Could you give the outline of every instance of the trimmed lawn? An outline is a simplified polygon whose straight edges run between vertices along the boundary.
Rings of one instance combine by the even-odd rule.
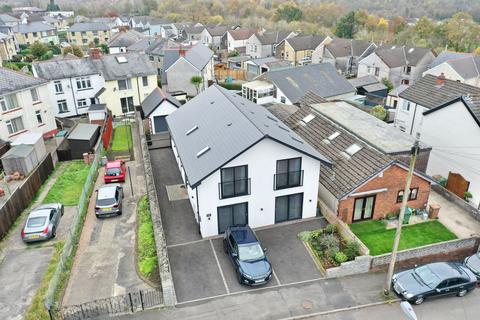
[[[90,169],[90,166],[85,164],[82,160],[76,160],[69,163],[62,174],[58,178],[44,199],[43,203],[48,203],[57,202],[61,203],[65,206],[72,206],[77,205]]]
[[[129,151],[129,145],[131,149],[132,147],[132,139],[131,126],[129,125],[122,125],[114,128],[113,132],[113,136],[111,146],[111,150],[114,151]]]
[[[153,282],[157,282],[158,274],[158,264],[153,224],[149,204],[149,200],[147,194],[141,198],[138,204],[137,211],[138,236],[137,245],[137,260],[139,271],[143,276],[148,278]]]
[[[457,239],[455,235],[437,220],[427,222],[403,226],[399,247],[399,250],[407,249],[450,240]],[[396,229],[392,229],[386,230],[384,222],[376,220],[354,223],[349,226],[351,230],[369,249],[371,255],[379,255],[391,252],[392,248]]]

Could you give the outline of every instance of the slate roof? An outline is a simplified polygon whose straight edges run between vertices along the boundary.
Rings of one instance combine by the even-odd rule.
[[[316,94],[324,98],[355,92],[355,88],[342,76],[338,74],[333,66],[329,63],[323,63],[319,64],[313,64],[280,70],[274,71],[270,71],[258,77],[260,79],[266,79],[271,82],[283,92],[292,103],[297,102],[307,91],[311,91]]]
[[[449,51],[442,51],[433,61],[430,66],[430,68],[432,68],[439,65],[440,64],[449,60],[451,60],[469,57],[472,55],[468,53],[455,52]]]
[[[92,60],[106,81],[123,79],[135,77],[153,75],[157,74],[156,70],[150,61],[147,55],[130,52],[130,53],[113,54],[107,55],[102,55],[100,59],[94,59]],[[120,63],[117,61],[117,57],[123,57],[128,61],[125,63]]]
[[[245,28],[240,28],[238,29],[232,30],[228,30],[228,32],[232,37],[235,40],[245,40],[249,38],[251,38],[249,37],[257,31],[255,29]]]
[[[7,14],[0,14],[0,24],[12,23],[16,23],[20,22],[20,19],[18,19],[15,17],[11,16]]]
[[[29,23],[25,24],[19,24],[13,27],[12,28],[13,32],[18,33],[24,34],[32,32],[38,32],[55,30],[57,29],[53,26],[45,22],[39,21]]]
[[[166,100],[168,101],[178,108],[181,107],[181,103],[175,98],[160,88],[156,87],[142,102],[141,105],[143,113],[144,118],[148,117],[162,102]]]
[[[372,43],[367,41],[350,39],[339,38],[335,38],[329,43],[324,47],[335,57],[351,57],[349,56],[359,57],[369,53],[367,52],[372,52],[377,47]]]
[[[71,32],[77,32],[96,31],[104,31],[112,29],[107,24],[99,22],[78,22],[80,23],[76,23],[69,28],[68,31]]]
[[[113,23],[116,21],[116,17],[96,17],[91,19],[91,22],[98,23],[102,23],[106,24]]]
[[[50,80],[55,80],[59,79],[72,78],[74,77],[91,75],[99,73],[95,65],[89,57],[83,58],[42,61],[36,62],[32,65],[39,77]]]
[[[298,100],[297,105],[309,105],[327,102],[327,100],[319,96],[311,91],[307,91],[304,96],[303,96]]]
[[[268,110],[270,112],[276,117],[282,121],[286,119],[290,116],[297,111],[298,111],[299,107],[295,105],[291,105],[279,103],[268,103],[266,104],[262,104],[262,106]]]
[[[199,27],[188,27],[184,28],[184,31],[188,34],[198,34],[202,33],[202,31],[206,28],[202,26],[197,26]]]
[[[480,88],[452,80],[446,79],[444,84],[441,86],[437,85],[437,77],[432,75],[426,75],[414,84],[405,89],[399,96],[402,98],[418,104],[428,109],[432,109],[452,101],[466,95],[476,95],[480,94]]]
[[[69,140],[90,140],[93,135],[95,134],[99,127],[99,125],[93,124],[82,123],[78,123],[76,127],[71,131],[67,138]]]
[[[299,135],[319,152],[324,155],[331,161],[332,165],[328,166],[321,163],[320,175],[319,179],[320,183],[338,199],[340,199],[357,188],[369,179],[394,163],[394,159],[367,144],[343,128],[322,115],[308,105],[302,105],[298,111],[284,121],[291,128]],[[362,148],[352,156],[345,155],[345,150],[354,143]],[[302,124],[302,119],[311,114],[316,116],[306,124]],[[332,140],[327,139],[336,132],[340,134]]]
[[[385,63],[388,67],[393,68],[404,66],[416,66],[424,56],[431,52],[431,49],[418,47],[410,47],[394,45],[383,45],[377,48],[375,52]]]
[[[271,71],[289,68],[293,67],[292,63],[290,61],[284,60],[280,60],[276,61],[266,62],[265,65],[269,67]]]
[[[299,35],[299,36],[292,37],[287,39],[285,39],[292,47],[295,51],[308,50],[314,50],[318,45],[324,41],[326,37],[324,36],[313,35],[309,35],[303,36]]]
[[[206,46],[200,43],[198,43],[198,44],[194,46],[186,52],[185,57],[186,61],[187,60],[199,70],[201,70],[205,67],[212,58],[213,56],[213,51],[211,50]]]
[[[349,83],[356,88],[359,88],[368,85],[379,83],[378,79],[375,76],[371,75],[366,75],[366,76],[355,78],[348,79]]]
[[[137,23],[141,22],[142,24],[146,24],[147,22],[151,25],[156,25],[169,24],[174,22],[171,20],[158,17],[146,16],[134,16],[133,18]]]
[[[0,95],[4,95],[9,93],[18,91],[23,90],[34,87],[39,86],[48,82],[47,80],[30,76],[23,73],[0,67]]]
[[[249,61],[258,66],[260,66],[266,63],[273,62],[282,61],[274,57],[261,57],[263,58],[252,59]]]
[[[121,31],[112,36],[112,37],[108,42],[108,46],[111,47],[127,47],[134,44],[145,37],[143,34],[134,30],[129,30],[125,31]]]
[[[153,41],[150,37],[146,37],[146,38],[140,40],[131,45],[126,48],[127,52],[129,51],[138,52],[146,52],[146,51],[151,44],[152,40]]]
[[[327,159],[313,148],[264,108],[252,102],[214,84],[191,100],[166,118],[173,139],[190,185],[194,188],[205,178],[261,140],[268,138],[275,140],[300,152],[329,164]]]
[[[207,29],[208,32],[212,37],[217,36],[222,36],[230,29],[226,26],[216,26],[218,27],[208,28]]]
[[[255,34],[257,38],[260,42],[261,44],[266,45],[277,44],[284,40],[291,32],[286,32],[278,31],[268,32],[269,31],[262,33],[257,33]]]
[[[164,55],[164,51],[168,44],[168,39],[158,37],[150,41],[149,45],[145,51],[147,54],[152,55],[162,56]]]
[[[480,56],[467,56],[469,57],[460,58],[447,61],[445,62],[448,64],[462,77],[465,79],[470,79],[480,77]]]

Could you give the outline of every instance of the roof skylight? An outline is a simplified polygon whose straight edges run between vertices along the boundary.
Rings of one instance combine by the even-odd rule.
[[[188,130],[186,133],[187,136],[194,132],[194,131],[198,129],[198,127],[196,124],[195,126]]]
[[[117,61],[117,62],[121,64],[123,63],[127,63],[127,58],[123,56],[117,56],[115,57]]]
[[[356,153],[362,149],[362,147],[356,144],[353,144],[350,146],[345,150],[348,155],[352,156]]]
[[[306,125],[307,124],[316,117],[312,114],[308,114],[307,116],[302,119],[302,123],[303,121]]]
[[[332,141],[333,140],[341,134],[337,131],[335,132],[328,137],[328,140]]]
[[[198,158],[202,156],[204,154],[210,150],[210,147],[208,146],[204,148],[197,153],[196,157]]]

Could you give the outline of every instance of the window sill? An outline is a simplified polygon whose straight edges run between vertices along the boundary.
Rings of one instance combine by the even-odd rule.
[[[12,134],[11,134],[7,137],[10,137],[8,138],[16,136],[28,131],[29,130],[23,129],[25,130],[18,131]]]
[[[279,187],[275,186],[274,191],[288,189],[300,187],[304,186],[301,184],[298,185],[287,186],[283,186]]]
[[[55,95],[59,95],[64,94],[64,92],[56,92]]]
[[[37,102],[33,102],[32,105],[37,105],[42,103],[42,101],[35,101]]]
[[[47,124],[44,123],[42,123],[38,125],[39,128],[44,126]]]
[[[91,90],[94,88],[92,87],[89,88],[77,89],[77,92],[86,91]]]
[[[5,111],[2,112],[2,115],[14,112],[23,109],[20,107],[19,107]]]
[[[68,113],[71,111],[67,110],[65,111],[59,111],[58,114],[61,114]]]

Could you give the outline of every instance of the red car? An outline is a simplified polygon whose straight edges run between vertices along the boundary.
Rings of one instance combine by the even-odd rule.
[[[104,181],[105,183],[118,182],[125,182],[126,168],[125,162],[123,161],[117,160],[115,161],[110,161],[106,164],[105,168]]]

